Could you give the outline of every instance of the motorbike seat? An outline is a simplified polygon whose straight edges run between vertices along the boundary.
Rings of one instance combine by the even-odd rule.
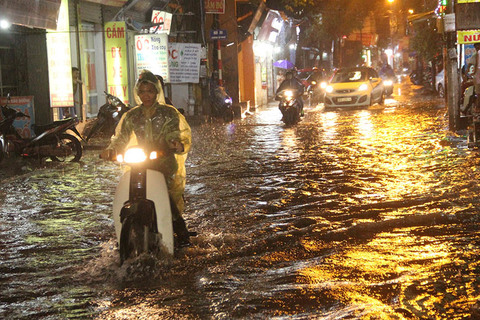
[[[34,131],[36,135],[39,135],[44,132],[52,128],[57,127],[64,124],[72,121],[74,119],[72,118],[65,118],[67,119],[58,120],[48,124],[42,125],[34,125],[32,126]]]

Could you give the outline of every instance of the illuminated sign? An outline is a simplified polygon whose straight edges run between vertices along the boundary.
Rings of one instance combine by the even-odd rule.
[[[68,0],[63,0],[60,8],[57,26],[57,30],[48,30],[46,37],[47,41],[48,70],[50,94],[50,99],[51,107],[70,107],[74,106],[71,66],[70,41],[68,14]]]
[[[480,3],[480,0],[457,0],[457,3]]]
[[[170,83],[199,83],[200,71],[201,48],[201,44],[197,43],[169,43],[169,61]]]
[[[170,82],[170,79],[168,65],[168,38],[167,34],[145,34],[135,36],[135,50],[137,78],[142,69],[146,69],[157,75],[161,75],[165,82]]]
[[[152,13],[152,23],[158,23],[163,22],[163,25],[159,25],[157,30],[156,26],[150,29],[152,34],[156,30],[155,34],[156,33],[165,33],[170,34],[170,30],[172,18],[172,14],[167,12],[157,10],[153,10]]]
[[[225,12],[225,0],[205,0],[205,11],[206,13],[217,14],[224,14]]]
[[[125,22],[119,21],[114,21],[105,23],[105,45],[107,80],[107,88],[109,93],[116,96],[127,104],[129,103],[128,88],[127,56],[126,30],[127,30]]]
[[[467,44],[480,42],[480,29],[476,29],[478,30],[465,30],[457,31],[457,42],[460,44]]]

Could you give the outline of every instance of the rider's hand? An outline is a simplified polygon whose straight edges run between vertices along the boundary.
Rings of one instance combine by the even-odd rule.
[[[115,151],[111,149],[106,149],[105,151],[104,149],[100,155],[100,158],[106,160],[114,160],[115,156]]]
[[[184,151],[184,147],[182,143],[178,141],[174,140],[169,140],[168,143],[169,148],[173,150],[176,153],[180,153]]]

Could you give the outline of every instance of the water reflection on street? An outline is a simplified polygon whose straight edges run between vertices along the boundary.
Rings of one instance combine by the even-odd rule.
[[[191,248],[184,249],[172,260],[138,261],[119,267],[110,212],[113,193],[122,169],[117,164],[99,161],[98,150],[88,150],[81,164],[48,164],[40,168],[21,168],[17,174],[5,175],[0,188],[0,219],[1,273],[0,318],[83,318],[89,316],[99,319],[313,319],[453,319],[480,318],[477,301],[480,294],[478,171],[480,158],[466,147],[465,138],[448,132],[443,102],[434,98],[414,100],[396,95],[384,105],[354,110],[325,110],[320,106],[308,108],[304,119],[296,126],[284,126],[276,105],[260,108],[252,115],[229,124],[215,122],[192,126],[194,147],[187,161],[186,223],[198,233]]]

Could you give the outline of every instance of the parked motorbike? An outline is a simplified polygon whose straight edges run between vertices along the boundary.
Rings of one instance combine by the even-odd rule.
[[[468,134],[467,145],[471,148],[476,148],[480,147],[480,109],[477,92],[476,94],[475,89],[473,78],[473,70],[466,70],[466,65],[462,70],[462,79],[460,103],[460,120],[465,119],[467,124]]]
[[[229,122],[233,121],[234,115],[232,104],[232,99],[227,93],[223,86],[217,86],[213,91],[211,104],[212,106],[212,115],[216,117],[221,117],[225,122]]]
[[[76,128],[77,120],[73,118],[69,118],[61,120],[45,125],[35,125],[32,127],[36,136],[32,138],[23,138],[13,126],[14,120],[22,118],[29,118],[29,116],[8,106],[8,101],[6,106],[1,106],[2,119],[0,123],[0,160],[6,157],[10,157],[14,154],[29,158],[35,158],[40,159],[49,158],[53,161],[79,161],[82,155],[82,146],[79,139],[73,135],[66,132],[69,130],[76,134],[81,140],[81,136]]]
[[[131,107],[126,105],[117,97],[106,92],[104,92],[107,98],[107,102],[100,107],[97,117],[92,126],[85,139],[88,142],[95,134],[102,133],[109,137],[115,133],[115,129],[119,122],[121,118]]]
[[[280,101],[279,105],[279,109],[280,109],[283,115],[282,120],[285,124],[289,125],[297,123],[303,110],[301,104],[299,100],[299,93],[295,90],[285,89],[287,90],[282,90],[278,92],[275,99]]]
[[[174,254],[174,238],[171,208],[167,187],[164,176],[161,172],[151,169],[153,161],[157,158],[158,153],[154,151],[150,152],[140,147],[131,147],[123,154],[117,155],[116,160],[129,165],[131,169],[122,176],[116,189],[113,207],[113,217],[120,254],[121,264],[128,259],[137,257],[145,253],[157,254],[163,252],[169,254]]]

